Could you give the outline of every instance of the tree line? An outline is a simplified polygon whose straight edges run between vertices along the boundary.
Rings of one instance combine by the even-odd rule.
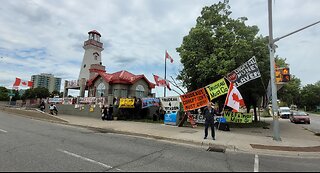
[[[21,93],[17,90],[10,90],[4,87],[0,87],[0,101],[8,101],[10,100],[9,93],[14,94],[14,95],[11,100],[13,101],[20,100],[32,99],[41,98],[45,98],[57,96],[62,97],[63,95],[63,93],[62,92],[54,91],[50,93],[48,89],[43,87],[36,88],[32,88],[25,90],[23,94],[19,94]]]

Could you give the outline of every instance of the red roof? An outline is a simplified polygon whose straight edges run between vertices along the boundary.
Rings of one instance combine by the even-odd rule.
[[[97,31],[95,30],[91,30],[93,31],[89,31],[88,34],[93,33],[99,35],[101,38],[101,34]]]
[[[137,82],[138,80],[143,79],[147,82],[150,88],[155,88],[155,84],[150,82],[144,75],[135,75],[127,71],[124,70],[114,73],[111,74],[103,72],[97,72],[99,73],[88,81],[88,85],[91,86],[98,76],[100,76],[106,81],[111,84],[131,84],[131,85]]]

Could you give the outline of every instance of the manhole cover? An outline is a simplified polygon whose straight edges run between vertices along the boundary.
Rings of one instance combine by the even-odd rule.
[[[185,131],[180,131],[180,133],[187,133],[192,134],[198,132],[194,130],[183,130]]]

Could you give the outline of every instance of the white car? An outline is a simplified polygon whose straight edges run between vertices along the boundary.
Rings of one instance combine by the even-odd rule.
[[[289,118],[292,113],[289,107],[280,107],[278,113],[279,116],[284,119],[289,119]]]

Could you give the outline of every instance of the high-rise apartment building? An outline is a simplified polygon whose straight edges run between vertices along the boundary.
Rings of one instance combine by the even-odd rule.
[[[32,77],[31,79],[33,83],[33,88],[43,87],[48,89],[50,93],[54,91],[56,91],[60,92],[61,82],[61,78],[57,78],[55,77],[51,74],[42,73],[39,75],[32,75]]]

